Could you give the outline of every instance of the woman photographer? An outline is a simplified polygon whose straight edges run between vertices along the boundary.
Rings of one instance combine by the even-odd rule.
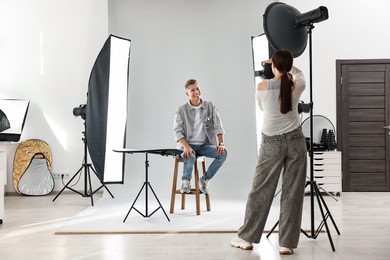
[[[247,200],[244,223],[238,232],[238,236],[231,240],[232,246],[246,250],[254,248],[252,243],[259,243],[265,226],[281,172],[282,172],[282,190],[280,202],[279,231],[279,254],[291,254],[298,244],[300,233],[306,174],[306,161],[307,151],[305,138],[300,127],[300,118],[297,110],[300,97],[305,88],[305,81],[302,72],[293,65],[293,56],[288,50],[282,49],[275,52],[270,60],[264,62],[272,64],[272,70],[274,78],[260,82],[257,86],[257,102],[263,113],[264,119],[260,151],[254,175],[252,187]]]

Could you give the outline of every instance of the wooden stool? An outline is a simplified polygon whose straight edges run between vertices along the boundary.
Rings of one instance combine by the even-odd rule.
[[[196,214],[200,216],[200,194],[203,194],[201,190],[199,188],[199,179],[198,162],[202,163],[203,176],[206,172],[206,161],[205,157],[201,156],[197,156],[197,157],[194,164],[194,171],[195,189],[191,189],[189,194],[184,193],[182,194],[178,188],[177,190],[177,180],[179,164],[181,162],[183,162],[183,158],[175,158],[175,162],[173,180],[171,197],[170,212],[171,214],[174,213],[175,197],[176,194],[181,194],[182,198],[181,209],[185,209],[185,196],[188,195],[195,195],[196,205]],[[210,202],[209,195],[205,193],[207,211],[210,211]]]

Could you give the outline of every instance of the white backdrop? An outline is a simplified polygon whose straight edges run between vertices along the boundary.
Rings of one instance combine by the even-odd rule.
[[[256,137],[254,85],[251,37],[262,33],[262,14],[270,1],[233,1],[219,0],[209,1],[169,0],[165,1],[118,0],[109,2],[109,29],[111,33],[132,39],[132,46],[130,64],[130,82],[128,147],[176,147],[173,135],[173,117],[176,109],[188,100],[183,86],[188,79],[195,78],[200,82],[203,99],[214,101],[220,113],[226,132],[225,141],[228,151],[228,157],[225,163],[210,184],[213,196],[245,198],[249,190],[256,161]],[[169,158],[150,156],[150,177],[152,185],[162,197],[169,197],[173,171],[173,159]],[[143,156],[127,156],[127,186],[139,188],[143,177]]]

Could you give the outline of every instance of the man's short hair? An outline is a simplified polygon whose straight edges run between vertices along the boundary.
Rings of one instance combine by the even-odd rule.
[[[193,79],[189,79],[186,83],[185,85],[185,89],[189,89],[187,88],[191,85],[198,84],[197,80]]]

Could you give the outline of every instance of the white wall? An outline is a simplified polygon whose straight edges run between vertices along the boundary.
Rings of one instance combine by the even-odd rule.
[[[46,141],[51,148],[53,157],[53,172],[57,172],[73,174],[80,168],[83,158],[83,144],[82,140],[83,122],[81,118],[75,118],[72,113],[73,108],[85,103],[89,77],[94,62],[108,34],[107,0],[42,0],[38,1],[20,0],[1,0],[0,8],[0,98],[30,99],[30,107],[21,140],[36,138]],[[13,157],[8,157],[11,164],[8,173],[8,184],[5,191],[14,192],[12,184],[12,165]],[[63,186],[58,183],[55,188],[59,190]]]
[[[336,59],[386,59],[390,58],[390,34],[386,32],[390,29],[390,19],[388,19],[388,11],[390,7],[390,2],[385,0],[376,0],[361,2],[350,0],[337,1],[327,0],[313,0],[309,1],[293,0],[287,0],[283,2],[296,8],[302,13],[324,6],[328,8],[329,15],[329,19],[313,25],[316,27],[312,30],[313,44],[313,90],[314,114],[327,116],[336,127]],[[308,47],[304,54],[298,58],[297,63],[302,64],[307,78],[307,82],[309,82],[309,65]],[[305,101],[309,101],[309,91],[306,91]]]

